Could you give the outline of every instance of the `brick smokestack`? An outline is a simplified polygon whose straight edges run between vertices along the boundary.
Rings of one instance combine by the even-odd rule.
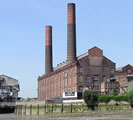
[[[53,71],[53,67],[52,54],[52,26],[46,26],[45,31],[45,72],[46,74],[52,72]]]
[[[75,61],[76,61],[77,57],[76,56],[76,21],[75,8],[75,4],[74,3],[70,3],[68,4],[67,13],[67,64],[69,64]]]

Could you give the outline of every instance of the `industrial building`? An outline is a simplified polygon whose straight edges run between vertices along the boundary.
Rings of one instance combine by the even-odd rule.
[[[77,93],[81,93],[86,89],[91,90],[95,90],[101,93],[101,83],[106,82],[111,82],[112,87],[111,86],[109,90],[108,88],[108,92],[112,90],[112,88],[116,88],[120,89],[119,88],[118,82],[115,81],[115,63],[103,55],[103,51],[100,48],[96,47],[96,46],[90,49],[85,53],[77,57],[76,50],[76,13],[75,4],[73,3],[69,3],[67,9],[67,60],[64,62],[59,64],[55,67],[53,67],[52,50],[52,26],[46,26],[45,37],[45,74],[39,77],[38,80],[38,99],[41,100],[52,100],[58,98],[63,98],[65,94],[67,96],[75,96],[77,100],[79,94]],[[102,90],[105,89],[102,85]]]
[[[128,82],[133,81],[133,66],[129,64],[127,65],[126,65],[122,67],[117,68],[115,74],[115,76],[116,80],[120,82],[120,84],[122,84]]]
[[[16,101],[17,101],[18,93],[20,89],[19,87],[19,83],[18,80],[15,79],[7,76],[5,75],[0,75],[0,105],[13,106],[14,106]]]
[[[133,86],[132,87],[133,83],[133,66],[129,64],[127,65],[126,65],[122,67],[117,68],[115,74],[115,79],[119,82],[120,86],[120,93],[126,93],[132,90]]]

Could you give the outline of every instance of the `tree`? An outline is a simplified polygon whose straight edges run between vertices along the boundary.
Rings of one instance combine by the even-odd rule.
[[[98,101],[98,95],[99,97],[98,92],[94,91],[90,90],[92,91],[85,90],[84,93],[83,98],[84,96],[84,100],[87,105],[87,106],[91,108],[91,110],[94,110],[96,105],[97,105]]]

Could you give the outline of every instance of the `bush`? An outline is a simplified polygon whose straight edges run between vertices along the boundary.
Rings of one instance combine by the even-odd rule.
[[[117,101],[118,102],[123,101],[127,101],[128,103],[128,95],[122,95],[120,96],[113,96],[113,100]]]
[[[113,96],[112,100],[113,99],[115,101],[120,102],[121,100],[121,96]]]
[[[121,101],[125,101],[128,102],[128,94],[121,96]]]
[[[98,97],[98,101],[102,103],[108,103],[112,98],[112,96],[103,95]]]
[[[95,106],[98,102],[98,95],[99,97],[98,92],[94,91],[90,91],[86,90],[85,89],[83,97],[85,102],[87,105],[87,106],[91,108],[91,110],[94,110]]]
[[[111,101],[112,100],[114,100],[118,102],[123,101],[128,101],[128,95],[114,96],[102,95],[103,96],[99,96],[98,101],[102,103],[107,103]]]
[[[128,100],[131,106],[133,107],[133,90],[129,92],[128,96]]]

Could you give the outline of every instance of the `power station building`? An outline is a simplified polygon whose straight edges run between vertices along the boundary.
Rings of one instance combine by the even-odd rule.
[[[69,3],[67,9],[67,61],[57,65],[57,67],[53,68],[52,51],[52,27],[50,26],[46,26],[45,32],[45,74],[38,78],[38,99],[41,100],[49,100],[58,98],[62,98],[64,92],[72,92],[76,94],[78,99],[78,93],[82,93],[84,89],[93,90],[95,90],[101,93],[101,83],[107,82],[111,82],[112,84],[112,88],[117,87],[115,88],[119,88],[118,83],[119,82],[115,82],[115,63],[113,62],[103,55],[103,51],[97,47],[96,46],[90,49],[85,53],[77,57],[76,52],[76,21],[75,8],[75,4],[73,3]],[[103,87],[102,90],[104,89]],[[109,93],[109,88],[108,91]]]

